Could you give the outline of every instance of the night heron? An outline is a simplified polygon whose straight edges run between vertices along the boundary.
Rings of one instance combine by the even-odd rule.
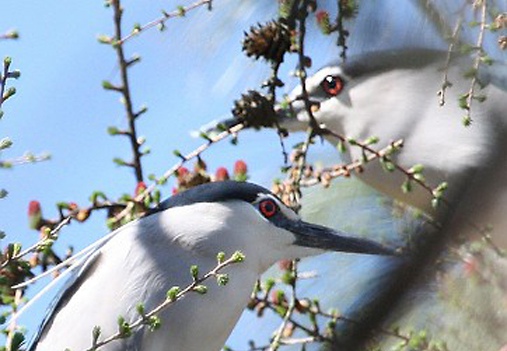
[[[498,62],[491,66],[480,65],[474,82],[469,75],[475,64],[470,58],[450,55],[446,52],[420,49],[366,53],[349,59],[344,63],[333,63],[321,69],[306,80],[306,87],[311,103],[316,105],[313,115],[318,123],[343,137],[363,141],[373,136],[380,141],[373,148],[380,150],[396,140],[403,140],[403,148],[390,157],[406,171],[417,165],[422,165],[426,184],[433,189],[444,182],[448,185],[443,195],[446,203],[436,209],[432,205],[433,193],[413,182],[412,191],[401,188],[408,175],[400,171],[386,172],[379,162],[370,162],[363,173],[356,174],[361,180],[390,197],[417,208],[443,221],[448,220],[448,214],[452,212],[455,231],[467,238],[480,238],[481,234],[477,227],[494,226],[491,235],[498,245],[507,248],[507,218],[504,214],[507,207],[507,131],[507,66]],[[294,131],[307,129],[309,118],[303,101],[301,87],[296,87],[288,97],[292,102],[290,111],[281,111],[282,126]],[[344,156],[346,162],[363,158],[363,148],[351,145]],[[464,107],[468,92],[473,95],[469,104],[472,123],[466,128],[461,122],[468,112]],[[328,135],[327,140],[336,145],[340,140]]]
[[[421,48],[405,49],[364,53],[331,63],[307,78],[305,84],[313,116],[319,125],[347,139],[362,141],[375,137],[379,142],[372,147],[380,151],[394,141],[403,140],[403,147],[391,156],[394,162],[408,171],[415,165],[422,165],[426,185],[434,188],[445,182],[447,186],[444,195],[447,204],[436,209],[432,204],[433,193],[413,182],[412,192],[401,187],[408,175],[400,171],[386,172],[379,162],[368,162],[364,172],[355,174],[364,182],[388,196],[439,218],[445,218],[449,208],[459,204],[462,209],[458,211],[455,222],[494,224],[495,228],[491,234],[500,245],[507,248],[507,217],[502,209],[507,208],[507,155],[504,151],[507,146],[507,65],[497,62],[492,65],[480,64],[477,69],[473,60],[467,57],[442,51]],[[310,121],[302,92],[302,86],[298,86],[288,96],[289,108],[277,107],[278,125],[293,132],[307,130]],[[343,161],[361,160],[365,153],[361,147],[345,145],[348,149],[342,156]],[[462,235],[474,238],[481,237],[476,228],[469,226],[459,231]],[[221,127],[230,127],[243,121],[235,118],[220,122]],[[325,138],[335,146],[341,140],[328,133]],[[464,127],[462,121],[467,114],[473,120],[470,126]],[[471,72],[476,72],[474,80],[470,77]]]
[[[428,224],[411,228],[405,238],[410,241],[413,253],[408,261],[379,265],[374,281],[383,281],[367,296],[368,306],[359,302],[355,305],[358,313],[349,316],[357,322],[347,327],[358,331],[344,333],[339,337],[344,345],[356,345],[367,338],[379,324],[387,320],[402,326],[418,325],[447,343],[450,349],[498,349],[506,343],[507,314],[502,302],[506,292],[505,285],[490,282],[505,281],[507,262],[496,253],[507,248],[507,134],[507,66],[499,62],[490,65],[480,64],[477,69],[472,58],[440,51],[416,48],[400,50],[372,52],[349,57],[345,62],[335,61],[306,78],[307,97],[317,124],[344,138],[364,142],[372,136],[379,140],[372,149],[381,150],[394,141],[403,140],[404,147],[388,156],[406,172],[399,169],[387,172],[380,162],[374,160],[364,165],[363,172],[355,174],[360,180],[393,199],[423,211],[434,220]],[[310,119],[300,85],[289,94],[290,107],[277,107],[280,126],[292,131],[308,130]],[[370,153],[358,146],[345,143],[346,150],[341,156],[341,161],[361,160]],[[411,192],[402,186],[415,165],[422,165],[425,188],[411,180]],[[445,182],[448,186],[438,207],[432,207],[433,190]],[[325,205],[318,208],[323,217],[333,218],[336,204],[324,199]],[[328,133],[325,137],[332,145],[337,145],[340,139]],[[473,123],[465,127],[462,122],[468,111]],[[230,126],[239,121],[229,120],[224,123]],[[303,199],[303,207],[313,206]],[[474,286],[474,277],[482,283]],[[451,247],[452,256],[445,249]],[[362,349],[352,346],[344,349]]]
[[[188,295],[180,302],[160,313],[162,326],[154,332],[142,329],[129,338],[115,341],[100,349],[107,350],[163,351],[168,350],[220,350],[245,307],[257,278],[276,261],[317,254],[326,250],[370,254],[391,254],[392,251],[374,242],[352,237],[325,227],[305,222],[275,196],[263,187],[249,183],[226,181],[201,185],[171,197],[147,216],[122,227],[81,264],[70,285],[66,287],[44,323],[29,350],[50,351],[70,349],[76,351],[89,349],[92,345],[92,330],[97,326],[101,328],[101,334],[104,338],[118,332],[117,318],[122,315],[128,323],[139,318],[138,304],[143,303],[147,312],[165,300],[168,289],[174,286],[184,287],[192,282],[189,267],[196,264],[203,273],[217,266],[217,252],[232,253],[239,249],[245,256],[245,261],[229,267],[230,281],[224,288],[210,283],[208,292],[205,296]]]

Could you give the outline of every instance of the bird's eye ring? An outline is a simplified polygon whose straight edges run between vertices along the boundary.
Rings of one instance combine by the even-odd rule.
[[[336,96],[341,93],[342,89],[343,91],[344,83],[340,76],[327,75],[321,83],[321,86],[325,93],[329,96]]]
[[[269,199],[265,200],[264,200],[259,203],[259,209],[262,215],[266,217],[266,218],[270,218],[274,216],[277,212],[278,214],[279,209],[278,205],[273,200]]]

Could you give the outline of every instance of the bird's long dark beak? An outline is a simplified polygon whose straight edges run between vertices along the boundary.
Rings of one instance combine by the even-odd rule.
[[[310,223],[299,220],[300,221],[285,220],[282,227],[289,230],[296,236],[296,240],[294,244],[301,246],[316,248],[324,250],[332,251],[378,255],[398,255],[395,251],[370,240],[348,236],[343,233],[323,226]]]

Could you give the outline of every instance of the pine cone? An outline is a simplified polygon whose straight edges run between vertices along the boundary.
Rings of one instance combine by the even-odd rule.
[[[232,114],[248,127],[252,127],[258,129],[262,127],[271,127],[275,126],[276,118],[271,101],[268,98],[256,91],[251,90],[242,95],[241,99],[234,101],[234,107],[232,110]]]
[[[260,57],[276,62],[282,62],[284,53],[290,49],[290,33],[286,26],[278,22],[272,21],[262,25],[258,23],[258,27],[251,26],[249,33],[244,32],[245,36],[243,43],[243,49],[249,57],[254,56],[256,60]]]

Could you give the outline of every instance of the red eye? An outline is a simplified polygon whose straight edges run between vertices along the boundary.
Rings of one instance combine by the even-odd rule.
[[[325,77],[325,78],[321,83],[321,85],[325,93],[330,96],[336,96],[342,91],[344,84],[343,80],[338,76],[333,76],[329,75]]]
[[[267,218],[270,218],[276,214],[279,210],[279,208],[277,204],[272,200],[267,199],[269,200],[264,200],[259,203],[259,209],[262,214]]]

